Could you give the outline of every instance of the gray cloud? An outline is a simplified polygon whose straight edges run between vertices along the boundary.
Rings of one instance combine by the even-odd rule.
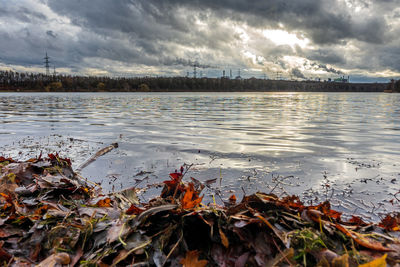
[[[326,72],[340,75],[345,74],[342,71],[335,69],[331,67],[329,67],[324,64],[312,63],[311,66],[314,67],[316,68],[314,69],[321,70],[326,71]]]
[[[297,68],[293,68],[292,70],[291,68],[290,75],[291,75],[297,78],[306,79],[306,78],[302,72]]]
[[[87,0],[51,0],[35,2],[28,0],[23,0],[19,4],[5,3],[0,9],[0,51],[4,51],[1,61],[8,64],[25,65],[40,65],[45,49],[59,66],[76,70],[87,68],[107,69],[112,75],[115,64],[134,70],[146,68],[151,71],[170,73],[183,73],[197,60],[201,63],[199,67],[209,68],[213,66],[240,68],[259,68],[263,70],[284,70],[289,73],[300,75],[299,63],[288,62],[287,57],[301,58],[308,62],[313,62],[309,70],[323,70],[330,73],[343,74],[342,69],[358,71],[389,71],[400,72],[400,49],[398,45],[400,37],[399,0],[311,0],[291,1],[281,0],[259,1],[231,0],[194,0],[190,1],[176,0],[117,0],[113,1],[99,0],[95,2]],[[296,34],[299,39],[307,38],[310,43],[305,47],[287,44],[276,44],[260,33],[267,29],[279,29]],[[1,26],[6,20],[12,27]]]

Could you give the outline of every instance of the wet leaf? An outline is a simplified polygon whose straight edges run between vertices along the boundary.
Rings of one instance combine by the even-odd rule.
[[[187,187],[186,186],[186,191],[183,198],[181,202],[183,210],[184,209],[190,209],[194,208],[200,204],[202,200],[203,197],[199,197],[196,191],[194,191],[194,187],[193,183],[189,183]]]
[[[386,267],[387,265],[386,260],[387,254],[384,254],[383,256],[372,261],[364,264],[359,265],[359,267]]]
[[[345,254],[341,256],[334,259],[333,260],[331,266],[336,267],[349,267],[349,255],[347,254]]]
[[[390,216],[392,215],[387,215],[378,225],[386,230],[391,231],[400,231],[400,225],[399,227],[400,220],[398,217]]]
[[[126,214],[131,215],[138,215],[145,211],[147,209],[140,208],[132,204],[130,208],[126,211]]]
[[[114,223],[113,224],[107,233],[107,242],[110,243],[111,243],[117,240],[118,239],[122,239],[128,233],[129,229],[128,227],[125,227],[124,223],[120,221]]]
[[[180,261],[181,264],[185,267],[203,267],[207,265],[208,261],[206,260],[198,260],[199,252],[195,250],[196,251],[188,251],[186,254],[185,258]]]
[[[102,199],[97,202],[96,205],[96,206],[101,207],[112,207],[111,203],[111,199],[107,197],[107,198]]]
[[[220,235],[221,241],[224,247],[227,248],[229,247],[229,241],[225,234],[224,233],[221,229],[219,229],[219,233]]]
[[[353,215],[351,219],[350,218],[349,223],[353,224],[354,225],[360,226],[364,226],[368,224],[364,222],[361,217],[357,216],[355,216]]]
[[[355,242],[364,247],[369,249],[378,251],[387,252],[393,251],[392,249],[384,247],[380,242],[376,241],[364,236],[364,235],[358,233],[347,229],[341,225],[336,223],[336,227],[347,236],[352,238]]]
[[[10,255],[7,251],[6,252],[3,248],[4,241],[0,241],[0,262],[9,262],[12,257],[12,255]]]
[[[61,265],[66,265],[70,263],[70,258],[69,254],[65,253],[57,253],[59,254],[54,254],[50,256],[35,266],[38,267],[53,267]]]

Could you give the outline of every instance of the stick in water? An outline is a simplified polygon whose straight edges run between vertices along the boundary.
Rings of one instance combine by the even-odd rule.
[[[105,154],[118,147],[118,143],[114,143],[108,146],[103,148],[96,152],[96,154],[95,154],[88,159],[77,168],[76,171],[79,172],[84,168],[86,167],[93,162],[99,157],[104,155]]]

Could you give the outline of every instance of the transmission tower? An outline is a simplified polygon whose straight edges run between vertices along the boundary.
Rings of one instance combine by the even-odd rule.
[[[49,62],[50,64],[49,58],[47,54],[47,51],[46,54],[44,58],[45,62],[44,60],[46,71],[46,75],[50,75],[50,71],[49,69],[50,67]]]
[[[276,74],[276,80],[281,80],[282,78],[281,74],[283,73],[279,71],[277,71]]]
[[[53,66],[53,74],[55,77],[57,73],[56,70],[55,66]]]
[[[197,72],[198,62],[196,62],[198,61],[194,62],[193,67],[194,69],[193,74],[193,78],[196,78]]]

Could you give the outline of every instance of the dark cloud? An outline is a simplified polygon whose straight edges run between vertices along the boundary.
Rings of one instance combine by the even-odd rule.
[[[195,66],[199,68],[215,68],[217,67],[208,64],[204,64],[200,63],[197,61],[193,61],[181,58],[177,58],[173,59],[171,58],[167,58],[160,62],[160,63],[167,66],[179,65],[187,67],[193,67]]]
[[[306,78],[302,72],[297,68],[293,68],[292,70],[291,68],[290,75],[293,76],[297,78],[306,79]]]
[[[53,31],[49,30],[45,32],[47,33],[46,34],[51,37],[54,38],[58,37],[57,36]]]
[[[41,64],[45,49],[60,66],[79,72],[79,69],[94,68],[106,70],[112,73],[116,67],[136,69],[147,68],[151,71],[169,73],[186,72],[197,59],[200,68],[209,68],[214,66],[239,68],[258,68],[263,70],[284,71],[302,79],[301,63],[294,64],[288,57],[297,58],[299,62],[314,62],[306,66],[307,71],[323,71],[335,74],[342,74],[342,69],[358,71],[373,71],[380,72],[388,70],[400,72],[399,40],[400,36],[399,0],[308,0],[294,1],[280,0],[258,1],[234,0],[184,0],[99,0],[95,2],[87,0],[48,0],[44,1],[22,0],[17,5],[7,1],[0,8],[0,48],[3,62],[22,65]],[[292,33],[302,40],[309,40],[307,47],[288,43],[278,44],[262,34],[263,30],[278,29]]]
[[[335,69],[324,64],[312,63],[311,65],[313,68],[314,66],[316,70],[321,70],[326,71],[326,72],[340,75],[345,74],[342,71]]]

